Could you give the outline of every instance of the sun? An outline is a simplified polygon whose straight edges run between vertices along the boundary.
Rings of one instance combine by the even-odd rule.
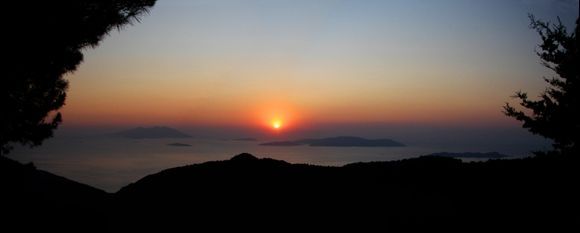
[[[281,129],[282,125],[282,121],[280,120],[273,120],[271,125],[273,129],[277,130]]]

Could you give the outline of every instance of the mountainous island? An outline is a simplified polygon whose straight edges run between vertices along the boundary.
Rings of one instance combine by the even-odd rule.
[[[389,139],[368,139],[360,137],[350,136],[339,136],[337,137],[332,137],[317,139],[305,139],[290,141],[278,141],[262,143],[259,145],[268,146],[298,146],[303,145],[325,147],[401,147],[406,146],[399,142]]]
[[[157,126],[155,127],[139,127],[118,132],[112,135],[128,138],[139,139],[149,139],[170,138],[187,138],[191,137],[191,136],[172,128],[163,126]]]

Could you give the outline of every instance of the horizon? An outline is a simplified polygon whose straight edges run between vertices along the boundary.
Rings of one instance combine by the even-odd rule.
[[[503,147],[511,145],[519,149],[515,151],[520,151],[524,148],[530,148],[529,152],[548,149],[552,142],[540,136],[532,134],[518,126],[474,126],[462,125],[458,126],[434,125],[393,125],[377,123],[367,123],[365,124],[344,124],[336,125],[330,124],[294,129],[282,133],[251,127],[221,127],[198,125],[200,126],[158,125],[95,126],[69,127],[65,126],[55,132],[54,139],[66,140],[77,138],[83,138],[106,137],[119,132],[140,127],[146,128],[153,127],[169,127],[189,135],[196,139],[221,140],[233,140],[241,138],[253,138],[260,142],[287,140],[296,140],[310,138],[321,138],[341,136],[352,136],[373,139],[391,139],[413,147],[420,146],[434,146],[451,147],[455,145],[459,148],[464,148],[471,145],[475,148],[482,147]],[[491,150],[484,152],[495,152]]]

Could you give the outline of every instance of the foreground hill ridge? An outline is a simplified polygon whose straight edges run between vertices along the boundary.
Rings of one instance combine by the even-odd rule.
[[[336,226],[339,222],[347,225],[394,231],[479,231],[537,229],[555,230],[576,229],[580,220],[577,210],[580,206],[574,177],[579,177],[578,158],[567,156],[539,156],[531,158],[466,163],[451,157],[428,156],[387,162],[361,162],[338,166],[324,166],[304,164],[295,164],[269,158],[258,158],[246,152],[227,160],[206,162],[168,169],[145,177],[112,194],[67,182],[65,187],[42,181],[40,177],[23,178],[18,171],[31,171],[31,167],[5,159],[1,160],[0,183],[3,187],[2,198],[6,213],[20,213],[8,216],[5,222],[9,225],[39,230],[75,231],[91,226],[93,232],[109,232],[148,230],[171,231],[192,225],[218,227],[225,222],[237,222],[254,223],[245,226],[251,229],[262,226],[257,222],[267,222],[272,225],[304,227],[314,225],[321,227]],[[30,211],[44,214],[30,216]],[[44,195],[57,192],[64,195]],[[27,224],[31,221],[45,224]]]
[[[172,175],[180,171],[184,171],[192,169],[197,169],[214,167],[215,168],[224,165],[223,169],[229,169],[239,167],[259,165],[266,166],[271,166],[276,168],[291,167],[301,168],[324,169],[329,170],[334,169],[349,168],[361,166],[389,165],[389,164],[419,161],[426,161],[458,164],[465,163],[461,160],[456,158],[444,156],[427,155],[418,157],[392,161],[355,162],[339,166],[330,166],[302,163],[290,163],[283,160],[279,160],[267,157],[263,158],[259,158],[249,153],[242,153],[225,160],[210,161],[199,163],[195,163],[166,169],[156,173],[148,175],[137,181],[122,188],[117,193],[122,192],[131,186],[138,183],[157,176]]]

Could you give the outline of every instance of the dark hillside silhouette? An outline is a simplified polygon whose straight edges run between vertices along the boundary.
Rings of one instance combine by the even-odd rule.
[[[33,146],[40,145],[44,139],[52,136],[52,132],[62,120],[61,114],[56,111],[64,105],[68,83],[62,76],[68,73],[73,72],[83,60],[82,49],[89,47],[96,47],[108,32],[114,29],[121,29],[123,25],[129,24],[155,4],[155,0],[65,0],[61,1],[7,1],[2,8],[5,12],[13,12],[10,19],[4,19],[3,36],[4,40],[2,49],[4,73],[0,85],[0,100],[2,104],[2,112],[0,120],[0,154],[7,154],[11,149],[10,142]]]
[[[314,229],[318,228],[335,229],[349,226],[358,229],[404,231],[443,231],[474,232],[538,230],[554,232],[578,230],[580,201],[576,177],[580,177],[578,156],[538,156],[533,158],[466,163],[454,158],[431,156],[388,162],[353,163],[340,167],[329,167],[290,163],[271,159],[259,159],[249,154],[241,154],[229,160],[209,162],[170,169],[146,177],[109,196],[103,192],[4,158],[0,162],[0,183],[4,220],[8,220],[0,228],[22,226],[15,229],[58,230],[82,229],[86,231],[134,232],[155,230],[166,232],[188,229],[216,229],[234,227],[238,229],[271,229],[271,226]]]
[[[106,205],[110,194],[103,191],[44,171],[38,170],[31,164],[25,165],[0,156],[0,186],[1,218],[0,231],[6,232],[102,232],[107,229],[108,219]]]
[[[542,41],[537,52],[544,66],[556,73],[557,77],[544,78],[549,85],[547,89],[539,96],[540,100],[531,100],[525,92],[517,92],[514,98],[520,99],[520,104],[526,110],[519,110],[506,103],[504,110],[506,115],[514,118],[523,123],[523,127],[534,133],[553,140],[556,152],[567,152],[572,155],[580,153],[579,145],[580,141],[580,64],[579,56],[580,52],[579,30],[580,18],[576,22],[576,29],[570,35],[560,21],[556,25],[537,20],[530,14],[531,27],[537,31],[541,37]]]
[[[463,163],[457,159],[431,156],[390,162],[357,163],[339,167],[329,167],[295,164],[269,159],[258,159],[249,154],[241,154],[228,161],[209,162],[171,169],[146,177],[120,190],[115,196],[117,210],[114,224],[125,229],[151,229],[204,224],[237,221],[251,223],[252,227],[260,228],[268,224],[291,225],[299,228],[311,225],[334,227],[350,225],[364,228],[411,231],[427,229],[431,230],[472,231],[542,229],[569,229],[580,222],[580,215],[574,212],[580,206],[577,197],[580,193],[575,187],[574,177],[578,177],[577,161],[567,157],[542,157],[512,160],[494,160],[483,163]]]

